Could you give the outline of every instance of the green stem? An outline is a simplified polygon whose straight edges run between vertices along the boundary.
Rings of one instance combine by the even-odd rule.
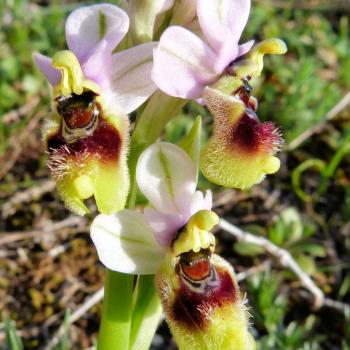
[[[98,342],[98,350],[125,350],[129,348],[129,342],[131,322],[132,304],[132,295],[134,280],[134,276],[112,271],[106,268],[105,286],[105,290],[101,323]]]
[[[130,339],[130,350],[148,350],[159,322],[162,310],[158,296],[157,297],[154,281],[154,275],[140,275],[138,279],[137,285],[135,289],[135,304],[133,312]]]

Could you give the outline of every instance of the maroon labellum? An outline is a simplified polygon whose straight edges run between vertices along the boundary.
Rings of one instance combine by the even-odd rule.
[[[210,315],[216,307],[221,307],[227,304],[234,303],[237,298],[237,286],[229,271],[213,264],[210,250],[206,249],[197,253],[192,251],[181,255],[176,270],[180,285],[175,294],[175,299],[170,307],[172,319],[190,329],[195,329],[198,327],[204,329],[210,319]]]
[[[56,99],[58,112],[62,118],[60,129],[54,135],[49,135],[46,142],[49,155],[48,166],[53,172],[54,177],[60,177],[65,175],[65,170],[70,170],[66,166],[67,160],[73,158],[76,164],[84,164],[93,158],[105,163],[118,161],[122,143],[121,135],[117,129],[104,117],[101,105],[96,100],[96,94],[88,90],[81,95],[72,95],[68,97],[61,96]]]
[[[248,153],[261,151],[266,152],[276,152],[281,142],[281,136],[273,122],[269,122],[261,123],[253,109],[247,108],[244,114],[240,117],[235,125],[233,125],[232,130],[231,143],[234,148],[238,146],[244,151]]]

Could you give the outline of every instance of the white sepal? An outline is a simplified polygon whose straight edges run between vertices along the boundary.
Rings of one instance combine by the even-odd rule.
[[[90,229],[91,237],[96,247],[101,262],[108,268],[115,271],[132,274],[155,274],[158,270],[160,264],[164,257],[164,251],[156,241],[153,234],[144,217],[141,213],[129,210],[124,210],[114,215],[98,215],[93,222]]]

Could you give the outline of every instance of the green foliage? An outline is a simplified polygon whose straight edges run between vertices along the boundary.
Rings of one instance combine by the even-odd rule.
[[[293,207],[290,207],[283,210],[277,219],[274,225],[268,228],[267,232],[267,236],[269,240],[278,246],[282,247],[291,253],[304,270],[306,273],[312,274],[316,272],[315,258],[321,258],[326,256],[326,251],[323,245],[315,242],[312,239],[315,229],[314,223],[302,222],[300,215],[297,209]],[[234,244],[234,249],[238,254],[248,256],[257,256],[265,253],[264,249],[250,243],[242,242],[238,242]]]
[[[251,308],[255,326],[267,334],[262,336],[257,343],[257,350],[268,350],[272,349],[279,350],[319,350],[322,337],[316,336],[309,342],[309,338],[312,333],[316,320],[315,316],[311,315],[301,324],[295,321],[293,321],[285,325],[285,318],[288,310],[286,298],[278,292],[279,286],[279,279],[276,273],[269,272],[251,277],[248,282]]]
[[[70,312],[68,309],[65,314],[64,320],[63,323],[63,334],[60,339],[59,344],[52,350],[68,350],[71,348],[69,338],[69,322]]]
[[[312,201],[316,202],[319,201],[321,196],[325,194],[331,182],[336,176],[336,172],[343,158],[348,155],[348,153],[350,142],[350,133],[349,129],[345,129],[340,136],[340,139],[335,141],[334,149],[334,153],[327,164],[324,160],[318,159],[308,159],[298,165],[292,172],[292,184],[295,192],[303,201],[308,202]],[[315,168],[320,174],[320,180],[313,194],[306,194],[303,190],[301,184],[301,178],[304,172],[311,168]],[[344,210],[347,210],[347,203],[345,203]]]
[[[276,333],[270,333],[262,338],[257,345],[257,350],[268,350],[272,349],[281,350],[316,350],[320,349],[320,342],[322,338],[316,336],[313,340],[309,340],[311,332],[316,320],[314,316],[310,316],[305,320],[304,324],[299,324],[294,321],[290,322],[286,327],[282,327],[278,329]]]
[[[342,350],[350,350],[350,315],[348,314],[346,315],[345,330],[345,338],[342,343]]]
[[[258,327],[272,333],[277,331],[278,327],[282,324],[284,315],[287,308],[287,303],[284,296],[278,294],[278,277],[270,272],[261,274],[251,277],[248,282],[249,292],[249,299],[254,320],[254,324]]]
[[[18,335],[16,327],[11,320],[7,319],[5,319],[5,329],[7,345],[9,349],[14,350],[24,350],[23,344],[19,335]]]
[[[340,99],[350,84],[350,41],[348,33],[349,24],[347,17],[340,17],[336,24],[339,28],[339,35],[322,12],[313,11],[311,15],[301,10],[282,10],[267,1],[263,5],[253,7],[253,12],[246,31],[246,39],[256,35],[261,39],[271,37],[280,37],[287,43],[288,51],[287,56],[277,57],[270,57],[265,59],[265,76],[269,78],[262,86],[262,80],[256,83],[260,97],[259,115],[264,119],[269,120],[274,119],[281,128],[287,141],[290,142],[304,131],[318,122],[325,119],[326,114]]]
[[[315,262],[315,258],[326,257],[326,251],[324,246],[311,240],[311,238],[315,231],[315,226],[310,223],[303,223],[298,211],[294,208],[290,207],[282,211],[274,226],[271,227],[268,231],[268,236],[271,241],[277,245],[283,247],[291,253],[302,268],[306,273],[311,274],[315,273],[317,271]]]
[[[63,33],[63,27],[64,19],[69,9],[63,6],[53,5],[52,7],[44,9],[39,7],[24,0],[5,0],[0,3],[0,13],[3,13],[3,20],[1,24],[0,39],[0,82],[0,94],[1,98],[0,109],[0,116],[7,111],[13,109],[18,108],[26,103],[34,96],[39,94],[43,96],[47,96],[47,84],[44,78],[41,74],[34,66],[32,55],[34,51],[39,51],[45,54],[52,54],[55,49],[63,48],[65,44],[65,39]],[[21,129],[27,123],[27,119],[0,129],[0,144],[2,145],[0,152],[5,151],[8,137],[14,132]],[[2,121],[0,117],[0,125],[2,125]]]
[[[4,326],[5,324],[5,329],[7,348],[5,349],[14,350],[24,350],[24,347],[21,338],[18,333],[15,324],[10,319],[5,319]],[[69,337],[69,320],[70,314],[69,310],[67,310],[64,318],[62,326],[63,332],[59,340],[57,345],[53,346],[50,350],[70,350],[71,348]],[[0,350],[4,350],[1,346]]]

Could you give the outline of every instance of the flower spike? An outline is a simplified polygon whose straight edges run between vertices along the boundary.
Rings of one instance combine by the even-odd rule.
[[[191,158],[179,147],[168,143],[162,142],[150,146],[141,154],[137,167],[137,180],[140,189],[149,201],[151,207],[144,209],[143,213],[129,210],[124,210],[113,215],[99,215],[91,225],[91,237],[95,244],[101,261],[110,269],[126,273],[141,274],[156,274],[156,287],[169,325],[180,350],[228,349],[237,350],[255,350],[255,343],[248,331],[249,314],[240,293],[236,278],[231,265],[217,255],[213,254],[215,247],[215,237],[210,231],[218,222],[218,216],[211,211],[211,197],[195,190],[196,184],[196,174]]]

